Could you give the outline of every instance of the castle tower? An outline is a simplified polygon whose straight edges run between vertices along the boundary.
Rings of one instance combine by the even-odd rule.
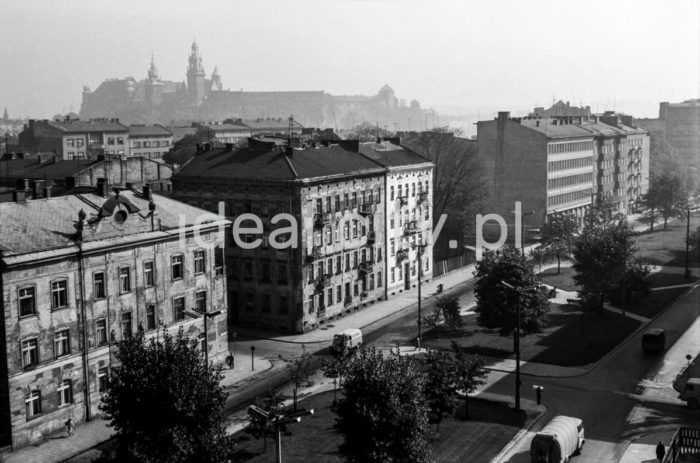
[[[211,91],[223,91],[223,87],[220,74],[218,72],[218,67],[215,66],[214,70],[211,76]]]
[[[189,64],[187,72],[187,81],[188,97],[191,104],[196,105],[200,105],[205,95],[205,73],[202,65],[202,61],[197,44],[193,41],[189,58]]]
[[[145,102],[148,107],[152,111],[160,105],[162,101],[163,85],[159,78],[158,71],[155,65],[153,55],[152,57],[150,66],[148,70],[148,78],[145,87]]]
[[[6,106],[4,109],[3,118],[4,120],[8,120],[9,118],[8,112]]]
[[[154,63],[154,58],[152,54],[150,67],[148,70],[148,80],[151,81],[158,81],[159,77],[157,69]]]

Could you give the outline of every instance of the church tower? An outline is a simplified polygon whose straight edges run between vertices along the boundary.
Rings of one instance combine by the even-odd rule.
[[[162,103],[163,87],[163,83],[159,78],[158,71],[155,65],[153,55],[152,57],[150,66],[147,73],[148,77],[145,87],[145,101],[150,111],[154,110]]]
[[[196,105],[200,105],[205,96],[205,73],[202,65],[202,61],[197,44],[193,41],[191,52],[189,59],[189,64],[187,74],[187,81],[188,97],[191,104]]]
[[[218,72],[218,67],[215,66],[214,70],[211,76],[211,91],[223,91],[223,87],[220,74]]]

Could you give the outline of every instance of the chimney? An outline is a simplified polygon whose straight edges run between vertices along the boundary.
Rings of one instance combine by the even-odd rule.
[[[142,191],[143,198],[148,200],[152,200],[152,190],[150,185],[144,185]]]
[[[21,189],[19,189],[13,191],[13,201],[16,203],[26,203],[26,191]]]
[[[97,184],[96,188],[97,190],[97,194],[105,198],[109,196],[108,189],[108,185],[105,178],[98,178],[97,180]]]
[[[499,113],[498,111],[498,116],[497,120],[500,122],[504,122],[508,120],[510,116],[510,112],[506,111],[500,111]]]

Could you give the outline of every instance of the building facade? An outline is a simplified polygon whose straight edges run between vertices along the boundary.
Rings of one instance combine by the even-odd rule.
[[[173,334],[182,328],[188,336],[199,338],[210,359],[227,351],[225,302],[226,285],[222,247],[216,247],[230,222],[210,215],[198,221],[207,212],[151,193],[149,189],[110,192],[102,181],[96,192],[26,201],[21,190],[15,192],[16,202],[0,204],[3,220],[0,224],[0,281],[4,319],[1,333],[0,413],[3,445],[18,448],[41,440],[62,427],[69,417],[78,423],[99,415],[98,404],[109,371],[115,364],[114,354],[118,341],[135,335],[159,336],[164,328]],[[205,335],[203,317],[207,317],[208,327]]]
[[[143,157],[147,159],[153,159],[162,160],[163,156],[169,151],[173,143],[173,133],[164,127],[159,125],[130,125],[128,128],[129,135],[130,151],[129,156],[136,157]]]
[[[690,166],[700,169],[700,99],[693,99],[678,103],[660,102],[659,118],[664,126],[666,139],[671,146],[678,151],[688,166]]]
[[[36,120],[30,119],[18,138],[20,151],[31,153],[53,153],[60,159],[68,160],[79,159],[96,159],[100,156],[108,155],[113,156],[129,156],[129,131],[127,127],[119,123],[119,119],[92,119],[88,121],[82,121],[78,119],[53,120]]]

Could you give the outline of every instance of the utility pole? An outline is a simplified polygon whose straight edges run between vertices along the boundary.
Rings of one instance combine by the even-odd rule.
[[[690,202],[687,205],[687,216],[686,239],[686,249],[685,270],[684,275],[686,279],[689,279],[691,275],[691,272],[689,264],[689,260],[690,230]]]

